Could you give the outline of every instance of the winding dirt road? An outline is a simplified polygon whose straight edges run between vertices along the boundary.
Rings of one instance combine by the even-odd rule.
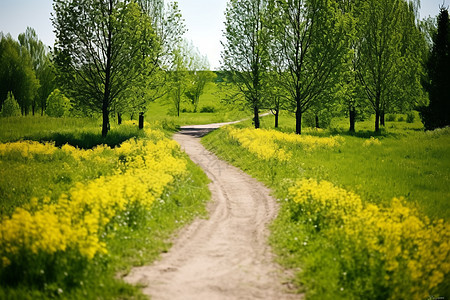
[[[209,187],[212,193],[212,200],[208,207],[210,215],[209,219],[198,219],[181,231],[175,239],[173,247],[152,265],[134,268],[124,279],[129,283],[143,285],[143,292],[153,299],[276,299],[298,299],[302,296],[289,293],[288,285],[281,282],[287,278],[278,265],[273,262],[273,255],[267,243],[268,233],[267,225],[276,215],[278,207],[276,201],[269,195],[270,191],[263,185],[240,170],[219,159],[200,144],[200,137],[223,124],[186,126],[173,137],[196,164],[200,165],[211,180]]]

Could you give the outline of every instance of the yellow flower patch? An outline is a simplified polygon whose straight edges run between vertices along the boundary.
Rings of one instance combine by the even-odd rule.
[[[77,250],[84,258],[91,259],[98,253],[106,253],[106,244],[101,241],[101,235],[105,232],[105,228],[113,218],[125,212],[131,207],[139,206],[149,209],[154,201],[161,196],[167,185],[173,182],[175,177],[184,175],[186,171],[186,160],[181,157],[179,147],[177,143],[163,137],[163,133],[156,130],[150,130],[153,140],[147,139],[129,140],[114,149],[104,146],[99,146],[91,150],[82,150],[66,145],[59,149],[51,144],[41,144],[34,142],[24,142],[0,144],[0,155],[5,155],[10,152],[18,152],[24,157],[32,159],[33,155],[52,155],[60,151],[70,155],[77,159],[84,159],[95,162],[103,151],[113,151],[116,159],[120,161],[120,167],[112,176],[102,176],[87,183],[78,183],[66,194],[62,194],[56,203],[51,203],[48,197],[42,200],[32,199],[29,204],[21,208],[17,208],[10,217],[4,217],[0,222],[0,253],[2,266],[6,267],[18,256],[24,253],[34,254],[43,253],[50,255],[70,249]]]
[[[290,148],[295,147],[300,147],[306,151],[312,151],[318,149],[334,148],[342,144],[343,138],[338,136],[332,137],[318,137],[306,135],[301,136],[291,133],[284,133],[274,130],[255,129],[249,128],[239,129],[231,127],[225,127],[231,139],[238,141],[242,147],[264,160],[276,159],[280,161],[288,161],[292,156]]]
[[[450,228],[444,220],[431,221],[425,216],[421,215],[418,210],[407,206],[402,198],[394,198],[389,207],[380,207],[373,204],[364,204],[358,195],[335,186],[331,183],[326,181],[317,182],[311,179],[302,179],[289,189],[290,199],[302,208],[303,212],[322,229],[322,234],[326,235],[331,242],[340,245],[343,264],[353,265],[355,264],[344,260],[353,260],[362,253],[367,253],[370,258],[367,262],[370,272],[384,274],[383,278],[377,278],[378,283],[393,290],[390,297],[394,299],[425,299],[444,279],[450,271]],[[367,274],[360,274],[357,276],[367,276]]]

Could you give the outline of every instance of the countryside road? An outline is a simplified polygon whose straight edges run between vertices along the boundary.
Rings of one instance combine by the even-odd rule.
[[[153,299],[253,299],[298,299],[302,296],[289,293],[288,285],[282,283],[287,277],[279,266],[273,262],[274,258],[267,241],[269,232],[267,226],[277,213],[278,207],[275,199],[270,196],[270,191],[263,185],[240,170],[219,159],[200,144],[200,137],[223,124],[184,126],[174,137],[191,159],[203,169],[211,181],[209,187],[212,194],[212,199],[208,207],[209,219],[198,219],[183,229],[174,240],[173,247],[152,265],[133,268],[129,274],[124,278],[128,283],[143,285],[143,292]]]

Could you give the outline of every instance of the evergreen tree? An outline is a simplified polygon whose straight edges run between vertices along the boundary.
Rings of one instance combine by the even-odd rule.
[[[3,108],[1,112],[1,116],[5,117],[16,116],[20,116],[21,114],[21,110],[17,101],[16,101],[12,92],[8,92],[8,95],[3,105]]]
[[[426,129],[429,130],[450,125],[450,22],[447,8],[441,8],[437,23],[438,25],[437,32],[433,37],[433,46],[430,56],[426,65],[428,77],[424,85],[429,94],[429,98],[430,102],[428,106],[419,108],[420,115]]]

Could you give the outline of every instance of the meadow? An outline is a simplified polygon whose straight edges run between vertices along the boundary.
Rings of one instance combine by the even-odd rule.
[[[398,122],[388,122],[380,134],[375,136],[371,131],[373,120],[357,123],[357,133],[348,134],[346,121],[341,119],[334,120],[328,130],[305,128],[301,137],[292,134],[295,124],[292,116],[284,112],[278,130],[273,130],[273,117],[262,118],[262,129],[254,130],[250,121],[220,129],[203,138],[204,145],[226,160],[267,184],[273,190],[281,205],[280,214],[271,226],[271,242],[281,264],[294,270],[296,274],[293,281],[301,292],[305,292],[308,299],[388,299],[401,298],[423,299],[431,295],[449,296],[450,252],[449,209],[450,129],[446,129],[424,132],[418,117],[414,123]]]
[[[174,129],[182,125],[207,124],[233,121],[248,117],[248,112],[226,101],[225,100],[230,93],[234,91],[234,88],[229,86],[216,84],[212,82],[206,84],[203,94],[201,94],[197,112],[194,112],[194,106],[185,100],[181,104],[181,112],[179,118],[176,114],[171,100],[166,97],[161,98],[149,104],[144,118],[150,122],[155,121],[161,121],[166,127]]]
[[[174,116],[171,102],[161,98],[147,106],[144,130],[139,130],[135,122],[125,115],[122,126],[112,117],[112,128],[106,138],[102,138],[99,118],[10,117],[0,119],[0,228],[1,240],[0,299],[94,298],[99,294],[105,299],[144,299],[138,287],[131,286],[118,279],[133,266],[149,263],[170,248],[169,236],[197,216],[206,216],[205,205],[209,198],[208,179],[169,138],[181,125],[214,123],[246,118],[248,114],[221,101],[229,91],[221,90],[210,82],[201,98],[198,112],[188,103],[183,103],[180,117]],[[202,139],[205,146],[270,187],[282,206],[279,215],[271,226],[270,242],[281,264],[295,272],[292,282],[309,299],[384,299],[403,298],[424,299],[430,295],[449,296],[450,247],[449,241],[450,132],[448,128],[425,133],[417,113],[413,122],[406,123],[407,115],[391,116],[379,134],[373,134],[373,119],[356,123],[356,133],[349,133],[347,120],[335,117],[327,129],[303,128],[302,136],[294,136],[295,120],[291,113],[281,112],[279,129],[273,130],[274,116],[261,117],[261,130],[254,130],[250,120],[212,132]]]
[[[164,129],[159,122],[145,123],[145,130],[138,130],[135,122],[126,122],[122,125],[113,127],[107,139],[102,139],[98,120],[68,118],[58,119],[43,117],[1,118],[0,171],[1,212],[0,217],[0,254],[1,258],[0,275],[0,299],[45,299],[57,297],[68,299],[95,298],[102,294],[102,299],[134,299],[145,298],[137,287],[126,284],[118,278],[133,266],[151,262],[170,247],[169,238],[176,229],[198,216],[205,216],[205,204],[210,196],[207,186],[208,180],[201,170],[190,161],[175,142],[170,140],[171,132]]]

